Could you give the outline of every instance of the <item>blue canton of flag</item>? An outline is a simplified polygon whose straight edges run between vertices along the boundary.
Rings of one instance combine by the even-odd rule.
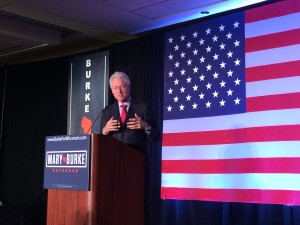
[[[245,70],[245,54],[244,13],[237,13],[235,14],[193,25],[167,33],[165,37],[165,73],[164,102],[164,120],[203,117],[242,113],[246,111]]]

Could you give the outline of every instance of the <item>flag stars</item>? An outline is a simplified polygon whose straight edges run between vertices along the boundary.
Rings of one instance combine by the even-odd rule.
[[[226,101],[224,101],[223,99],[219,102],[221,107],[224,106],[225,106]]]
[[[211,103],[209,101],[204,104],[206,104],[206,108],[210,108],[211,107]]]
[[[215,91],[215,92],[211,94],[213,94],[213,98],[217,98],[219,93]]]
[[[226,26],[222,25],[219,27],[220,31],[224,31],[225,27]]]
[[[223,87],[225,87],[226,83],[226,82],[222,80],[222,81],[220,84],[221,89]]]
[[[207,52],[211,52],[212,47],[208,46],[207,46],[206,50]]]
[[[234,100],[235,104],[235,105],[240,104],[241,99],[239,99],[238,97]]]
[[[234,20],[229,23],[223,21],[214,27],[209,25],[202,31],[194,28],[188,35],[183,32],[176,37],[171,34],[166,40],[168,47],[166,50],[165,61],[167,65],[165,75],[168,84],[164,92],[168,103],[163,108],[170,114],[181,111],[179,112],[183,115],[193,110],[193,114],[200,110],[208,111],[202,115],[208,115],[211,110],[220,110],[221,114],[226,113],[223,110],[229,107],[236,108],[238,111],[244,102],[244,95],[239,93],[239,89],[244,83],[244,78],[239,76],[237,69],[244,65],[244,59],[239,56],[237,50],[244,46],[243,38],[243,34],[239,32],[243,22],[239,20]]]
[[[219,75],[216,71],[213,75],[213,78],[216,79],[220,76]]]
[[[198,50],[196,48],[193,52],[194,55],[198,55]]]
[[[239,80],[238,78],[234,81],[235,83],[235,85],[240,85],[241,80]]]
[[[227,92],[228,96],[232,96],[233,92],[230,88]]]
[[[207,89],[211,89],[212,84],[211,84],[208,82],[207,86],[206,84]]]
[[[214,60],[218,60],[219,57],[220,56],[215,53],[214,57],[213,55]]]
[[[197,91],[198,90],[198,86],[195,84],[193,87],[193,91]]]
[[[242,62],[238,59],[237,59],[234,61],[236,66],[241,64],[239,63]]]
[[[231,39],[232,38],[232,34],[230,32],[226,35],[227,39]]]
[[[230,70],[227,72],[228,76],[228,77],[232,77],[233,73],[233,72],[234,71]]]
[[[208,72],[209,71],[210,71],[212,67],[213,66],[209,64],[206,66]]]
[[[204,81],[205,77],[202,73],[200,77],[199,76],[200,81]]]
[[[220,63],[221,68],[225,68],[226,63],[222,61],[221,65]]]
[[[237,47],[240,45],[240,41],[236,40],[234,43],[234,46]]]
[[[221,50],[225,49],[225,46],[227,46],[223,43],[220,45],[219,46]]]
[[[234,28],[238,28],[239,27],[239,23],[237,21],[233,24]]]

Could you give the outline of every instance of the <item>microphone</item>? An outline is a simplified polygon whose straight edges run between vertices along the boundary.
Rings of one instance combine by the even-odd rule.
[[[98,114],[96,118],[91,125],[85,134],[88,134],[94,125],[95,123],[102,114],[103,110],[101,110],[99,114]]]

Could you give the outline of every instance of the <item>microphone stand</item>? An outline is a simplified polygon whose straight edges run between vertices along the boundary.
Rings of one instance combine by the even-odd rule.
[[[103,112],[101,109],[101,111],[97,116],[95,120],[94,120],[92,124],[88,130],[85,134],[88,134],[92,128],[95,123],[98,119],[102,113]],[[100,130],[100,132],[101,132],[101,131]]]

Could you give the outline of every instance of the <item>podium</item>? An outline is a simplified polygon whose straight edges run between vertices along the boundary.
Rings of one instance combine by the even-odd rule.
[[[47,214],[47,225],[144,225],[144,219],[144,155],[129,146],[122,143],[112,137],[95,134],[91,135],[90,180],[90,187],[89,191],[73,190],[48,189]]]

